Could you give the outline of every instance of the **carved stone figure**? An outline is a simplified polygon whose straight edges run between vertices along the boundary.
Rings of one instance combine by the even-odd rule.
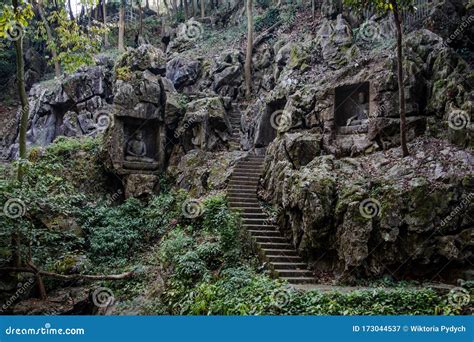
[[[144,162],[153,162],[153,159],[146,156],[147,154],[147,149],[145,141],[144,141],[142,132],[136,132],[127,144],[125,160],[129,161]]]

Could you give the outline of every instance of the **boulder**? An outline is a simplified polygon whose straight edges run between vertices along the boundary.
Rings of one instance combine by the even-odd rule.
[[[201,70],[201,66],[198,61],[190,60],[178,56],[169,61],[166,66],[166,76],[173,84],[175,88],[179,90],[186,86],[193,85],[198,79],[200,75]]]
[[[288,133],[279,137],[268,147],[264,175],[264,198],[275,204],[280,226],[299,251],[317,269],[330,271],[345,281],[352,281],[359,276],[383,276],[389,268],[398,277],[428,276],[438,274],[440,269],[444,269],[443,276],[449,277],[450,271],[469,263],[473,256],[469,244],[474,233],[472,226],[465,218],[474,215],[472,196],[474,185],[471,168],[474,157],[469,151],[462,150],[444,141],[431,138],[416,138],[409,146],[412,156],[400,160],[400,149],[393,149],[385,153],[378,152],[362,157],[337,159],[333,156],[318,156],[318,134]],[[301,164],[294,163],[301,160],[305,162]]]
[[[231,135],[231,126],[226,112],[224,107],[222,98],[218,97],[212,97],[210,98],[205,98],[193,101],[187,104],[185,116],[178,130],[183,133],[181,138],[185,151],[197,148],[207,151],[218,150],[226,145]]]

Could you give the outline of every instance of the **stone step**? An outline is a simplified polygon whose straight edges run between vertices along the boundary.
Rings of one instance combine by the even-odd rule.
[[[233,173],[233,175],[240,176],[245,176],[249,175],[253,176],[257,176],[261,177],[261,170],[257,169],[250,169],[246,170],[242,169],[235,169]]]
[[[302,277],[306,277],[311,278],[313,274],[312,273],[312,272],[308,270],[290,269],[279,269],[274,271],[280,276],[278,277],[298,277],[298,278]]]
[[[267,216],[259,206],[249,207],[233,207],[231,204],[231,208],[245,214],[264,214],[266,219]]]
[[[286,237],[278,236],[256,236],[255,238],[256,242],[261,243],[289,243],[288,239],[284,238]]]
[[[239,166],[240,168],[244,168],[250,166],[256,166],[260,167],[263,166],[263,161],[255,160],[246,160],[241,162],[240,161]]]
[[[239,177],[254,177],[258,179],[260,179],[261,175],[261,170],[257,170],[253,169],[254,170],[238,170],[234,171],[238,176]]]
[[[256,197],[254,198],[247,196],[238,194],[236,195],[229,195],[228,193],[228,198],[230,206],[232,207],[239,208],[243,208],[251,206],[259,206],[259,202]]]
[[[292,284],[306,284],[313,283],[315,282],[315,278],[311,277],[281,277],[280,279]]]
[[[233,193],[239,193],[237,192],[248,194],[254,194],[256,197],[257,187],[256,185],[249,185],[233,184],[229,184],[228,189],[228,191],[230,191]]]
[[[259,211],[261,212],[241,212],[241,216],[244,220],[247,219],[259,219],[263,222],[268,217],[265,212]]]
[[[272,230],[272,229],[276,230],[278,228],[274,225],[270,224],[244,224],[244,227],[249,230],[256,230],[254,231],[261,230]]]
[[[258,181],[260,178],[260,174],[256,173],[250,174],[239,174],[233,173],[231,177],[231,179],[236,180],[249,180],[249,179]]]
[[[279,231],[275,230],[248,230],[248,231],[252,236],[257,237],[281,237],[281,235]]]
[[[254,167],[242,167],[238,166],[238,167],[234,169],[234,171],[239,172],[257,172],[261,173],[263,168],[262,166]]]
[[[304,261],[302,259],[300,256],[290,255],[266,255],[267,258],[271,263],[276,262],[296,262],[300,263]]]
[[[229,182],[229,186],[243,186],[241,185],[248,186],[253,186],[257,187],[258,183],[258,181],[257,179],[253,179],[241,180],[231,179]]]
[[[272,267],[276,270],[291,269],[296,269],[307,270],[307,266],[305,263],[301,262],[271,262]]]
[[[228,189],[227,193],[229,197],[230,196],[245,196],[257,199],[256,188],[251,189],[247,190],[243,190],[239,188],[236,188],[232,189]]]
[[[274,248],[263,248],[261,249],[265,252],[266,256],[297,256],[297,252],[293,249],[289,248],[288,249]]]
[[[244,216],[243,221],[244,225],[247,226],[261,226],[263,225],[262,223],[266,220],[263,220],[259,218],[245,218]]]
[[[293,247],[289,242],[285,241],[286,242],[263,242],[258,245],[264,249],[280,249],[293,250]]]

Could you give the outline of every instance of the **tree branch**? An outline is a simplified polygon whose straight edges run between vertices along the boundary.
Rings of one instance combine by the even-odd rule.
[[[131,278],[135,273],[132,271],[119,274],[107,275],[83,275],[79,274],[69,275],[65,275],[52,272],[42,271],[40,270],[36,271],[32,268],[20,267],[5,267],[0,269],[0,273],[5,272],[27,273],[38,274],[44,276],[51,277],[64,280],[80,280],[78,279],[87,280],[119,280]]]

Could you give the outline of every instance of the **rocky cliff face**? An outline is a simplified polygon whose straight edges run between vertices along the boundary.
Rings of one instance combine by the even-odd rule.
[[[376,276],[391,274],[398,277],[415,276],[437,276],[444,275],[458,268],[467,268],[474,252],[472,244],[474,233],[472,217],[474,213],[473,199],[474,181],[472,174],[473,158],[471,154],[440,140],[428,139],[417,139],[410,146],[413,156],[400,160],[398,150],[394,149],[387,153],[378,152],[365,157],[337,159],[332,155],[320,156],[321,138],[320,133],[306,134],[293,133],[277,138],[268,148],[262,194],[276,206],[278,224],[303,255],[307,257],[316,269],[332,271],[346,280],[352,280],[357,277]]]
[[[104,131],[107,127],[108,123],[105,113],[108,112],[111,101],[111,77],[110,66],[104,65],[100,65],[81,69],[75,73],[59,79],[35,84],[29,92],[30,117],[27,136],[28,145],[44,146],[49,144],[58,136],[93,136]],[[4,159],[16,158],[18,151],[17,143],[18,136],[14,135],[10,140],[3,141],[2,150],[6,151],[3,156]]]

